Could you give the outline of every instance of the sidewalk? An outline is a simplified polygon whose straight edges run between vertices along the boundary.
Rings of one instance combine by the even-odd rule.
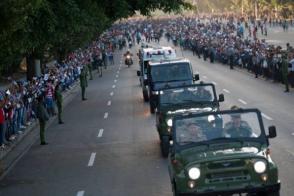
[[[4,177],[22,157],[34,144],[39,138],[39,125],[38,120],[36,120],[24,130],[23,134],[19,135],[15,141],[6,149],[2,151],[0,151],[0,180],[4,178]],[[80,91],[80,85],[79,81],[76,81],[73,85],[70,90],[63,92],[63,107],[65,108],[77,95]],[[54,122],[55,124],[57,119],[57,114],[56,116],[51,117],[47,123],[47,127],[51,126]],[[99,74],[98,74],[96,69],[94,69],[92,73],[93,73],[93,77],[98,77]],[[10,86],[8,85],[10,84],[5,84],[0,86],[0,89],[4,88]],[[112,67],[113,65],[108,63],[107,67]],[[103,72],[105,71],[103,67]],[[120,54],[120,50],[118,53]]]
[[[5,175],[24,154],[26,153],[39,137],[39,128],[38,130],[39,125],[37,120],[35,120],[31,125],[27,127],[23,134],[18,136],[16,140],[6,149],[2,151],[0,151],[0,181]],[[72,87],[70,90],[63,92],[64,102],[63,100],[64,106],[62,107],[66,107],[77,94],[79,91],[79,82],[76,82]],[[57,115],[53,117],[47,122],[47,126],[49,126],[54,122],[56,121],[57,117]]]
[[[258,38],[260,39],[264,39],[270,44],[272,44],[276,46],[280,45],[281,47],[285,49],[286,47],[286,43],[288,43],[292,46],[294,46],[294,27],[289,27],[289,30],[285,32],[283,31],[282,27],[269,27],[268,30],[268,36],[262,36],[259,28],[258,34]]]

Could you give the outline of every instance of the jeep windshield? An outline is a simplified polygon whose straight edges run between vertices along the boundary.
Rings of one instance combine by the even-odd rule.
[[[193,79],[192,72],[191,68],[189,63],[172,63],[168,64],[163,64],[151,66],[151,77],[153,82],[167,82],[180,81],[191,80]]]
[[[266,142],[265,136],[261,119],[260,115],[261,114],[254,110],[245,112],[242,109],[242,112],[234,111],[227,112],[205,113],[184,117],[186,118],[175,119],[174,126],[173,125],[174,133],[174,138],[177,144],[181,146],[188,145],[188,144],[201,145],[204,143],[210,144],[223,142],[224,143],[235,142],[239,142],[241,143],[250,141],[257,142]]]
[[[188,105],[198,105],[202,107],[203,107],[215,104],[211,102],[217,102],[217,99],[215,91],[215,90],[212,84],[207,84],[203,85],[191,86],[187,87],[174,89],[167,89],[162,91],[159,101],[160,101],[160,105],[165,105],[163,106],[170,105],[176,105],[181,104],[185,106],[185,104]]]
[[[144,64],[143,62],[144,66],[144,73],[147,74],[147,68],[149,61],[159,61],[164,59],[166,57],[162,54],[151,54],[153,55],[149,55],[148,58],[144,59]]]

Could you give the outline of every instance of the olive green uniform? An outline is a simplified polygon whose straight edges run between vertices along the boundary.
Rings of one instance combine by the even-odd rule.
[[[90,80],[93,80],[92,69],[93,71],[92,66],[92,64],[90,63],[86,66],[88,67],[89,77]]]
[[[87,82],[87,78],[86,73],[84,69],[82,69],[80,76],[80,83],[82,94],[82,100],[86,100],[85,95],[85,91],[87,86],[88,86]]]
[[[286,57],[284,55],[282,62],[282,73],[283,79],[285,86],[285,92],[288,92],[289,91],[289,87],[288,74],[288,62]]]
[[[233,122],[229,122],[225,125],[224,129],[226,138],[227,137],[237,138],[240,137],[251,137],[252,135],[252,130],[248,123],[245,121],[241,121],[240,126],[241,127],[234,127],[234,126]]]
[[[62,123],[62,109],[63,97],[59,86],[55,91],[55,95],[56,103],[58,111],[58,117],[59,123]]]
[[[39,120],[40,128],[40,138],[41,144],[47,143],[45,141],[45,131],[46,121],[50,120],[49,119],[49,113],[48,115],[47,111],[44,106],[43,102],[39,102],[37,106],[37,116]]]

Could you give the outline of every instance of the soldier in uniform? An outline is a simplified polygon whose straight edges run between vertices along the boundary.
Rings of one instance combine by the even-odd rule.
[[[198,100],[201,101],[212,101],[212,95],[209,90],[205,89],[205,87],[203,86],[199,87],[198,88],[197,93],[196,95]]]
[[[82,94],[82,99],[83,101],[86,100],[85,96],[85,92],[87,85],[87,79],[86,75],[85,70],[83,67],[81,70],[80,79],[80,83]]]
[[[226,123],[224,127],[224,133],[225,137],[237,138],[238,137],[251,137],[252,135],[252,130],[249,124],[241,118],[241,114],[235,113],[231,115],[231,121]],[[233,106],[232,105],[231,110],[237,110],[240,109],[236,106]]]
[[[61,91],[60,81],[56,86],[55,89],[55,98],[58,111],[58,118],[59,124],[63,124],[64,122],[62,120],[62,105],[63,99]]]
[[[40,139],[41,145],[45,145],[49,144],[45,141],[45,131],[46,121],[50,120],[49,119],[49,115],[46,110],[44,104],[44,96],[42,95],[40,95],[37,100],[37,116],[39,121],[40,129]]]
[[[200,126],[196,125],[198,124],[194,122],[191,121],[193,120],[189,120],[186,125],[184,133],[180,135],[180,139],[179,137],[180,142],[198,142],[207,140],[207,138]]]
[[[288,62],[287,55],[285,52],[282,56],[282,69],[283,81],[285,85],[285,91],[283,92],[289,92],[289,88],[288,73]]]
[[[87,65],[89,73],[89,80],[93,80],[93,76],[92,71],[93,70],[92,63],[89,61],[91,60],[89,60]]]

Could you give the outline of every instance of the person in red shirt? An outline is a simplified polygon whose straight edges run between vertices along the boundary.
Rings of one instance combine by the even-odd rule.
[[[5,104],[5,100],[3,96],[1,94],[0,96],[0,148],[5,148],[4,141],[4,128],[5,118],[5,114],[3,108]]]

